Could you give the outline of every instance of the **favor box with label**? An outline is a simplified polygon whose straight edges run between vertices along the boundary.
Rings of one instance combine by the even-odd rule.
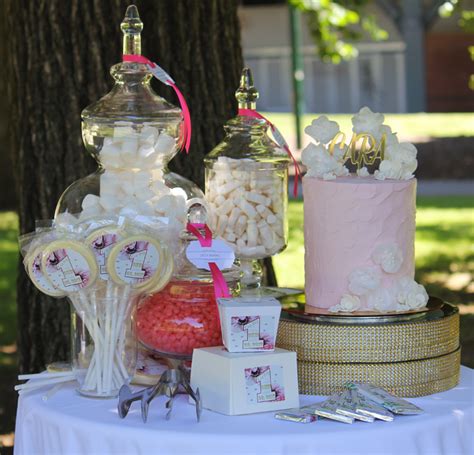
[[[276,338],[281,310],[281,304],[273,297],[256,297],[249,297],[223,298],[218,299],[218,305],[221,323],[223,342],[228,351],[233,352],[248,352],[271,351],[275,349]]]
[[[296,353],[277,348],[274,352],[260,353],[230,353],[223,346],[195,349],[193,353],[191,377],[191,384],[194,390],[199,388],[203,408],[228,415],[248,414],[299,407],[299,399],[297,375]]]

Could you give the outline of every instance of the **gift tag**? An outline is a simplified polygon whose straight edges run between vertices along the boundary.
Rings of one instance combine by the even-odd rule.
[[[108,226],[94,231],[86,238],[86,244],[92,249],[99,267],[100,278],[107,281],[109,279],[109,275],[107,271],[107,260],[111,250],[122,237],[119,233],[119,228],[116,226]]]
[[[135,288],[140,290],[152,287],[160,279],[160,275],[164,265],[165,259],[160,242],[149,236],[138,234],[124,239],[119,242],[112,248],[107,261],[107,270],[112,280],[121,285],[128,284]]]
[[[220,239],[213,239],[211,246],[201,246],[201,244],[198,240],[192,241],[190,243],[186,250],[186,257],[192,264],[198,268],[210,271],[209,263],[215,263],[220,270],[232,268],[235,258],[235,254],[233,248],[226,242]]]
[[[74,292],[90,287],[94,283],[98,276],[98,268],[92,251],[81,243],[74,240],[57,240],[48,245],[43,252],[41,266],[45,275],[53,285],[56,288],[67,293]]]
[[[60,297],[65,296],[65,292],[54,287],[44,274],[42,270],[42,263],[41,265],[42,254],[44,246],[40,246],[34,250],[31,254],[28,254],[25,260],[27,272],[34,285],[42,292],[47,295],[55,297]]]

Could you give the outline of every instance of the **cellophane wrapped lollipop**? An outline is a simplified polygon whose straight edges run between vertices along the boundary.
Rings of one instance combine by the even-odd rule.
[[[68,297],[75,310],[73,317],[73,369],[79,385],[78,391],[82,394],[94,397],[115,397],[121,386],[129,382],[135,373],[136,357],[136,342],[131,315],[135,304],[145,293],[158,291],[166,285],[173,272],[173,255],[164,230],[118,220],[102,219],[93,223],[79,223],[64,230],[64,226],[36,235],[27,248],[24,263],[31,279],[41,291],[56,297]],[[163,241],[159,241],[161,233]]]

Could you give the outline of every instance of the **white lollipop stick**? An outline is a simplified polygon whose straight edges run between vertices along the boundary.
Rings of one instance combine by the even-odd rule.
[[[24,374],[18,375],[18,380],[40,379],[53,378],[60,377],[71,376],[74,374],[73,373],[69,371],[64,371],[66,372],[47,372],[31,374]]]

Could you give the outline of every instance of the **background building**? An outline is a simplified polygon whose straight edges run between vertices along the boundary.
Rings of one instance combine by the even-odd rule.
[[[357,58],[339,64],[323,63],[317,55],[304,15],[301,20],[303,42],[301,50],[304,62],[304,99],[306,112],[344,113],[357,111],[363,104],[379,112],[465,112],[474,110],[474,92],[468,88],[469,76],[474,70],[468,49],[468,45],[474,45],[474,35],[462,31],[458,24],[459,16],[455,14],[448,19],[441,19],[437,13],[441,2],[434,0],[410,0],[388,1],[375,0],[369,7],[369,12],[375,15],[380,26],[389,33],[388,40],[376,42],[367,40],[355,43],[359,53]],[[289,8],[285,1],[246,0],[240,10],[242,43],[245,62],[253,70],[260,92],[259,109],[267,111],[292,111],[291,50]]]

